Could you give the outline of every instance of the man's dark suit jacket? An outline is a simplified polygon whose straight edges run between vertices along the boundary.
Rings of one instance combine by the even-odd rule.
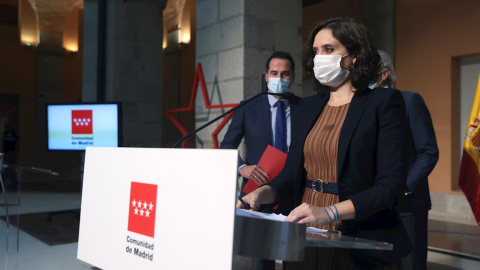
[[[424,101],[420,95],[416,93],[405,91],[401,91],[403,97],[406,105],[407,122],[412,139],[410,147],[412,148],[414,153],[409,160],[407,183],[407,190],[412,194],[402,199],[399,208],[400,215],[407,215],[422,214],[428,212],[431,208],[431,203],[428,182],[428,176],[434,168],[438,160],[439,154],[433,125],[431,117],[427,107]]]
[[[407,254],[411,248],[409,241],[395,208],[398,196],[405,190],[407,171],[407,158],[404,150],[408,139],[406,126],[405,103],[399,91],[392,89],[367,90],[363,93],[356,92],[351,102],[340,134],[338,146],[337,177],[340,201],[351,200],[355,208],[356,219],[342,221],[344,235],[386,242],[393,244],[393,251],[363,251],[362,256],[366,253],[390,262],[396,261]],[[298,206],[303,196],[305,171],[303,150],[306,137],[322,112],[329,99],[329,93],[305,98],[301,102],[300,107],[292,126],[292,140],[285,167],[280,174],[268,183],[277,191],[280,202],[294,198]]]
[[[236,110],[229,127],[220,146],[221,149],[237,149],[243,137],[245,138],[246,152],[246,157],[245,162],[239,155],[238,163],[238,167],[244,164],[249,165],[256,165],[259,161],[265,150],[268,145],[273,145],[272,137],[271,116],[270,105],[266,94],[255,99]],[[291,127],[292,127],[294,117],[297,111],[297,107],[300,102],[301,98],[296,95],[289,99]],[[259,211],[271,212],[275,211],[269,206],[260,208]],[[241,189],[242,190],[248,180],[244,177]],[[282,209],[287,206],[280,205],[278,209]],[[246,195],[242,191],[241,195]]]
[[[268,144],[273,146],[272,138],[271,121],[271,113],[267,95],[259,97],[240,108],[235,112],[230,125],[220,146],[221,149],[237,149],[242,139],[245,138],[246,150],[246,157],[245,161],[239,157],[239,166],[244,164],[251,165],[256,165],[259,161]],[[301,98],[294,95],[289,101],[290,107],[290,118],[292,125],[297,109],[297,107],[300,102]]]

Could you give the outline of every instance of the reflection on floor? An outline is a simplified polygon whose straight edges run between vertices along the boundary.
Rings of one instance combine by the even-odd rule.
[[[12,205],[8,207],[11,223],[18,224],[22,227],[22,222],[26,223],[25,226],[37,222],[42,224],[34,228],[37,232],[32,232],[32,228],[26,229],[30,234],[11,225],[7,228],[5,220],[5,207],[0,205],[0,269],[20,269],[24,270],[35,269],[70,269],[75,270],[92,269],[92,266],[77,259],[77,243],[69,236],[66,240],[62,234],[73,234],[78,228],[78,224],[70,224],[77,222],[81,201],[81,195],[77,193],[49,193],[29,192],[21,194],[21,205]],[[429,220],[429,236],[428,269],[442,270],[465,269],[480,269],[480,231],[478,227],[442,221]],[[9,194],[7,198],[9,202],[16,202],[15,194]],[[4,202],[4,197],[0,194],[0,204]],[[41,235],[61,233],[61,235]],[[32,215],[24,215],[22,214],[43,213]],[[53,212],[58,215],[48,215]],[[31,236],[37,234],[37,238]],[[18,217],[19,221],[15,221]]]
[[[429,238],[428,269],[480,269],[480,228],[476,226],[465,225],[456,223],[433,220],[429,220]]]
[[[430,247],[442,250],[449,250],[476,258],[480,260],[480,228],[476,226],[471,226],[462,224],[432,220],[429,221],[429,245]]]
[[[26,192],[21,195],[20,205],[9,205],[8,210],[11,224],[7,227],[5,220],[6,208],[2,205],[0,209],[0,269],[14,270],[47,269],[65,269],[78,270],[91,269],[92,266],[77,259],[77,242],[72,240],[72,231],[78,230],[78,224],[79,220],[74,209],[80,209],[81,197],[80,193],[54,193]],[[37,236],[36,238],[13,225],[20,223],[20,227],[25,226],[29,227],[28,231]],[[7,201],[11,203],[17,203],[16,194],[7,194]],[[0,194],[0,203],[4,203],[5,197]],[[52,213],[61,215],[48,215]],[[32,226],[34,222],[38,226]]]
[[[78,208],[73,210],[68,210],[51,212],[31,213],[12,216],[9,220],[11,225],[47,244],[50,246],[74,243],[78,242],[80,211]],[[2,220],[6,221],[6,217],[0,217]]]

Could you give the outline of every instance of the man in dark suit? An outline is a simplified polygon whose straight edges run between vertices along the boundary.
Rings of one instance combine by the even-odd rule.
[[[287,153],[290,144],[291,122],[301,98],[296,96],[288,99],[283,99],[279,96],[267,95],[262,95],[237,110],[234,115],[228,129],[220,146],[223,149],[237,149],[242,139],[245,138],[246,152],[246,157],[244,161],[239,155],[238,166],[239,164],[238,172],[243,178],[241,189],[242,196],[246,194],[242,191],[249,178],[253,180],[261,186],[270,180],[270,176],[261,168],[257,165],[268,144],[273,146]],[[266,63],[265,79],[267,84],[268,92],[275,93],[283,93],[288,91],[295,78],[295,65],[293,59],[289,53],[276,51],[270,56]],[[257,269],[272,270],[275,268],[275,261],[267,260],[258,260]],[[270,213],[274,211],[271,206],[267,205],[258,210]],[[279,116],[283,119],[283,129],[279,132],[280,124]],[[279,206],[279,212],[284,208],[291,208],[288,206]],[[284,133],[281,137],[278,133]]]
[[[270,180],[270,176],[257,165],[263,153],[268,145],[275,146],[275,136],[277,135],[275,131],[277,120],[277,101],[282,102],[286,127],[286,149],[280,149],[286,152],[290,143],[290,130],[291,122],[301,98],[294,96],[289,99],[283,99],[279,96],[267,95],[263,95],[250,102],[236,111],[232,119],[232,121],[220,146],[223,149],[237,149],[242,139],[245,138],[246,152],[246,157],[244,161],[240,156],[238,172],[244,178],[242,186],[242,191],[248,179],[254,180],[257,184],[262,185]],[[267,84],[268,91],[272,93],[281,93],[289,91],[290,85],[295,81],[295,65],[293,59],[289,53],[285,52],[274,52],[269,58],[266,63],[265,79]]]
[[[434,168],[438,160],[439,153],[437,146],[435,134],[431,117],[425,102],[419,94],[406,91],[401,91],[403,97],[405,101],[408,127],[411,135],[412,141],[413,154],[409,161],[408,169],[407,186],[404,197],[400,199],[398,209],[403,223],[413,247],[412,252],[403,259],[403,264],[405,269],[426,269],[428,237],[428,212],[431,208],[431,203],[427,177]],[[384,67],[382,78],[378,86],[381,87],[391,87],[395,79],[395,72],[390,58],[384,51],[379,51]]]

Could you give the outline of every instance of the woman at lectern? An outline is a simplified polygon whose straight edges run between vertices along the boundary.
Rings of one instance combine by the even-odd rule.
[[[323,22],[314,28],[304,48],[303,64],[307,76],[312,77],[319,94],[302,100],[292,131],[292,141],[285,167],[279,175],[268,183],[242,198],[252,209],[256,209],[262,204],[293,200],[297,206],[288,216],[286,221],[306,223],[310,226],[332,230],[340,230],[344,235],[385,242],[393,244],[393,251],[319,248],[306,248],[304,263],[287,263],[285,269],[402,269],[401,260],[410,250],[410,243],[395,209],[397,199],[406,185],[407,163],[405,147],[406,131],[405,105],[400,92],[394,89],[369,89],[368,85],[377,81],[382,69],[381,60],[371,34],[364,25],[351,18],[335,18]],[[239,201],[236,207],[244,208]]]

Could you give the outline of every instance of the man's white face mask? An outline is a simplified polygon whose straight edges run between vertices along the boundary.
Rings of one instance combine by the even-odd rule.
[[[290,85],[290,80],[283,79],[279,77],[275,78],[269,77],[267,86],[269,91],[272,93],[276,93],[279,94],[284,93],[289,91]]]
[[[380,83],[376,82],[371,84],[368,86],[371,90],[372,89],[378,88],[381,82]]]

